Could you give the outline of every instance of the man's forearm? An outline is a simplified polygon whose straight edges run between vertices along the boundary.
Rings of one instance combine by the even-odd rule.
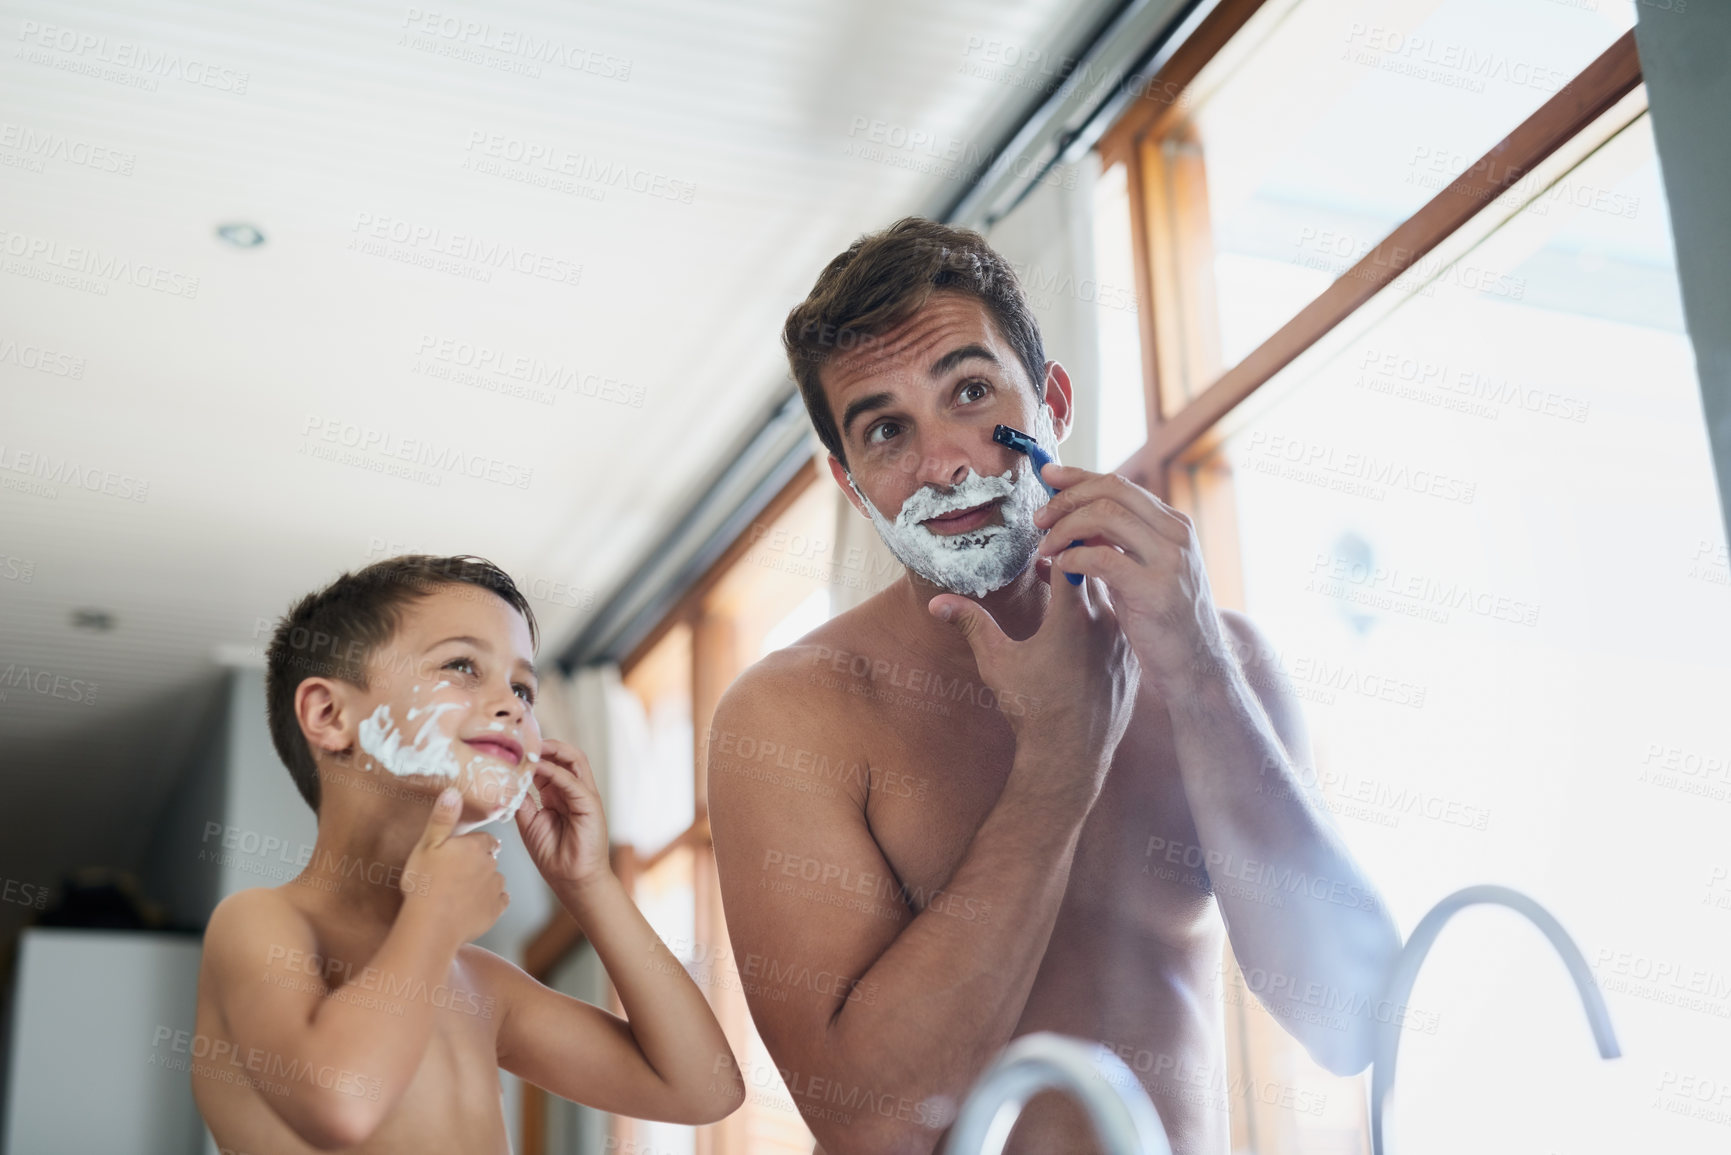
[[[1371,1008],[1402,940],[1383,902],[1299,777],[1315,768],[1293,766],[1267,716],[1240,670],[1229,664],[1168,701],[1180,771],[1200,841],[1199,851],[1229,931],[1234,952],[1245,968],[1259,968],[1269,977],[1258,992],[1265,1002]],[[1369,1041],[1371,1017],[1361,1013],[1340,1028],[1291,1029],[1331,1066],[1361,1067]]]
[[[1021,753],[1003,793],[976,833],[941,897],[928,903],[859,981],[873,985],[872,1001],[846,1001],[830,1026],[827,1043],[836,1060],[833,1078],[854,1080],[876,1094],[904,1096],[917,1104],[940,1094],[957,1103],[1011,1037],[1041,964],[1063,896],[1088,803],[1057,791],[1044,791],[1029,784],[1052,774],[1037,752]]]

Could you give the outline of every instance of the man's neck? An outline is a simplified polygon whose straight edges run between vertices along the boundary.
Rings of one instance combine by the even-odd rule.
[[[895,637],[921,657],[945,669],[976,669],[976,665],[971,646],[955,625],[937,617],[926,607],[934,596],[952,592],[906,570],[887,590],[888,625]],[[1017,577],[1003,587],[978,598],[969,598],[987,611],[1008,637],[1021,641],[1035,633],[1043,622],[1051,596],[1048,581],[1049,564],[1042,559],[1030,563]]]

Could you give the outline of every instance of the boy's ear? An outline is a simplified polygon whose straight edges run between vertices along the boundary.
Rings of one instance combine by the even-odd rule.
[[[295,702],[296,714],[302,730],[312,748],[334,754],[341,753],[354,746],[359,718],[355,717],[356,704],[352,699],[354,688],[334,679],[314,677],[303,680],[296,689]]]

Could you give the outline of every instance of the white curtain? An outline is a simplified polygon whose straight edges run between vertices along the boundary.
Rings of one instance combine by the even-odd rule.
[[[1059,454],[1063,463],[1091,470],[1098,469],[1101,370],[1099,325],[1100,293],[1094,258],[1093,197],[1099,174],[1098,155],[1090,152],[1074,166],[1057,166],[1008,217],[994,225],[987,235],[993,247],[1015,267],[1041,331],[1047,359],[1059,361],[1071,377],[1075,403],[1073,424]]]

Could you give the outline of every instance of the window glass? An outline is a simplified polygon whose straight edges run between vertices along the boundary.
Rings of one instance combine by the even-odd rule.
[[[673,949],[684,947],[688,956],[695,939],[695,896],[694,855],[691,848],[683,846],[671,852],[653,867],[638,877],[634,890],[635,901],[658,936]],[[696,1128],[691,1126],[637,1119],[633,1124],[640,1150],[665,1155],[692,1155],[696,1146]],[[681,963],[689,964],[692,959],[680,958]]]
[[[695,815],[694,794],[695,755],[692,716],[691,629],[682,623],[672,628],[623,678],[641,708],[641,714],[622,710],[618,719],[625,732],[623,746],[637,755],[628,764],[619,768],[612,789],[618,802],[609,816],[612,841],[633,844],[641,854],[651,854],[691,825]]]
[[[1338,829],[1388,900],[1403,931],[1454,889],[1487,881],[1511,885],[1547,906],[1579,942],[1601,985],[1626,1053],[1616,1064],[1599,1061],[1563,967],[1538,932],[1505,911],[1468,910],[1443,935],[1408,1006],[1390,1143],[1417,1154],[1479,1149],[1492,1134],[1499,1149],[1581,1152],[1715,1149],[1725,1132],[1683,1089],[1722,1078],[1731,1043],[1731,899],[1724,834],[1731,816],[1723,704],[1731,699],[1731,578],[1691,348],[1682,329],[1666,206],[1648,118],[1642,115],[1455,263],[1403,287],[1399,305],[1300,359],[1265,387],[1272,399],[1198,463],[1198,472],[1230,472],[1247,611],[1269,637],[1310,723],[1318,781]]]
[[[1221,370],[1236,364],[1388,234],[1548,100],[1633,24],[1633,5],[1617,0],[1576,3],[1542,0],[1271,0],[1205,69],[1187,94],[1189,124],[1177,127],[1165,148],[1200,150],[1206,175]],[[1210,382],[1189,382],[1190,396]]]
[[[1106,287],[1136,285],[1126,167],[1119,163],[1104,171],[1096,184],[1093,208],[1094,258],[1103,306],[1096,311],[1100,376],[1097,393],[1101,410],[1095,459],[1101,470],[1116,469],[1146,442],[1148,435],[1138,302],[1133,290],[1109,293]]]

